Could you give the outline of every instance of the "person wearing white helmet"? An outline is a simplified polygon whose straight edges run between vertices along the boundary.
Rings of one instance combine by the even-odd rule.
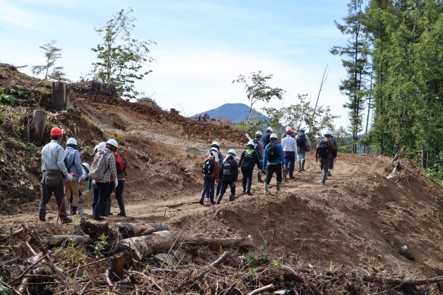
[[[231,193],[229,199],[231,201],[235,200],[235,194],[236,184],[238,177],[238,164],[236,158],[237,155],[235,149],[229,149],[227,155],[223,161],[220,170],[220,179],[221,187],[220,191],[217,195],[216,200],[216,204],[220,204],[224,194],[229,186],[231,190]]]
[[[78,210],[78,214],[81,215],[85,215],[84,206],[84,196],[86,193],[90,193],[92,190],[92,180],[89,178],[88,173],[89,175],[90,165],[85,162],[81,164],[82,170],[82,175],[79,180],[79,195]],[[82,191],[82,185],[83,181],[87,183],[87,191],[85,192]],[[72,199],[71,198],[71,201],[72,203]],[[72,198],[72,194],[71,197]]]
[[[257,131],[255,134],[255,138],[253,140],[254,144],[254,148],[257,152],[259,156],[260,164],[261,162],[263,157],[264,149],[264,145],[262,139],[262,133],[261,131]],[[262,173],[261,169],[259,169],[257,173],[257,176],[258,182],[263,183],[263,181],[261,177]]]
[[[79,181],[83,174],[83,170],[81,164],[80,154],[77,148],[77,139],[70,137],[67,141],[67,146],[64,153],[64,159],[68,172],[72,177],[72,179],[65,182],[65,195],[64,193],[65,200],[72,200],[70,203],[70,214],[73,215],[77,214],[77,210],[79,202]]]
[[[282,139],[281,143],[284,154],[285,162],[283,170],[283,178],[286,183],[287,179],[287,175],[289,171],[289,175],[290,179],[294,179],[293,172],[294,172],[295,162],[295,156],[297,152],[297,144],[295,139],[292,135],[292,128],[288,126],[285,130],[286,136]]]
[[[213,151],[217,151],[217,155],[216,159],[218,162],[220,167],[221,167],[223,160],[223,155],[221,152],[220,148],[220,144],[218,141],[214,140],[211,144],[210,151],[209,149],[206,153],[206,158],[210,157]],[[216,180],[214,186],[211,191],[210,195],[210,199],[213,200],[215,196],[219,194],[221,188],[221,184],[219,180],[221,175],[217,175]]]
[[[111,196],[115,188],[115,197],[117,201],[120,212],[116,215],[126,217],[126,214],[124,201],[123,192],[125,184],[126,170],[126,162],[122,156],[115,150],[113,153],[115,158],[117,174],[116,176],[118,183],[117,187],[111,186],[110,191],[111,189],[110,196],[107,210],[108,215],[112,215],[111,208]],[[110,183],[116,182],[113,176],[110,181]]]
[[[217,149],[215,148],[210,150],[210,154],[205,160],[202,165],[203,182],[203,186],[200,197],[199,204],[204,206],[204,199],[208,204],[209,202],[213,205],[215,205],[214,195],[211,196],[211,191],[213,194],[214,188],[214,184],[219,175],[220,166],[218,160],[217,162],[218,154]]]
[[[295,137],[297,145],[297,154],[298,172],[300,172],[304,171],[306,156],[305,157],[306,152],[309,152],[311,147],[311,143],[309,137],[305,134],[305,130],[304,128],[300,128],[296,137]]]
[[[254,147],[255,145],[253,140],[250,140],[247,144],[245,149],[242,153],[240,159],[239,164],[243,177],[242,179],[243,191],[244,194],[252,195],[251,190],[252,179],[254,166],[257,165],[258,169],[261,170],[261,164],[260,157],[258,153]]]
[[[273,128],[271,127],[267,127],[266,131],[262,138],[263,146],[265,147],[269,144],[270,140],[270,136],[273,132]]]
[[[330,142],[331,140],[334,144],[334,150],[333,150],[331,158],[329,159],[328,176],[332,176],[331,173],[331,171],[334,167],[334,163],[337,156],[338,148],[337,143],[334,137],[334,135],[331,131]]]
[[[103,216],[107,216],[107,206],[110,198],[111,186],[117,187],[118,181],[116,176],[117,174],[115,158],[113,152],[117,151],[118,145],[117,141],[115,139],[111,139],[106,142],[105,148],[96,152],[93,162],[91,166],[90,175],[92,177],[94,176],[94,172],[98,171],[102,171],[104,173],[96,173],[100,175],[100,178],[95,179],[96,184],[98,187],[98,198],[93,206],[93,216],[94,220],[103,220]],[[110,183],[111,178],[114,178],[114,184]]]
[[[333,154],[333,150],[335,149],[334,143],[330,140],[332,134],[329,130],[325,130],[327,131],[323,132],[324,138],[321,140],[317,146],[316,153],[316,161],[320,160],[321,174],[320,181],[320,185],[322,186],[326,185],[326,181],[328,176],[329,161]]]
[[[278,141],[278,137],[276,133],[272,133],[270,136],[270,142],[265,148],[263,160],[263,168],[266,169],[266,178],[264,184],[264,188],[265,192],[269,192],[269,186],[274,172],[276,173],[277,183],[277,191],[279,191],[281,186],[282,178],[282,166],[285,160],[283,151],[282,146]]]

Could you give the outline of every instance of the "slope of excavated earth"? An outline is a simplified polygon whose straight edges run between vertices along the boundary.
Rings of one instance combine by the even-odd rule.
[[[335,168],[325,187],[319,185],[320,170],[312,153],[308,154],[305,173],[296,173],[296,179],[286,182],[280,192],[276,192],[274,176],[269,194],[264,194],[262,185],[253,180],[253,196],[241,195],[241,175],[237,184],[237,199],[229,203],[227,196],[219,206],[200,206],[198,201],[202,183],[200,165],[211,142],[215,139],[221,143],[223,155],[230,148],[235,148],[239,155],[247,141],[245,135],[232,130],[230,126],[222,123],[200,122],[164,111],[153,103],[130,103],[121,99],[98,95],[93,96],[71,90],[68,111],[50,114],[50,124],[62,126],[68,135],[78,139],[83,160],[91,162],[90,153],[95,144],[113,136],[121,142],[120,151],[128,163],[125,197],[128,217],[109,217],[107,222],[132,221],[169,223],[171,231],[179,235],[198,235],[214,238],[251,235],[259,250],[268,253],[269,257],[293,265],[311,265],[332,271],[348,266],[366,270],[368,274],[384,275],[411,279],[443,275],[443,195],[441,187],[431,181],[407,160],[401,161],[405,167],[398,183],[385,178],[392,170],[390,158],[359,155],[339,154]],[[23,150],[18,143],[14,143],[11,128],[3,129],[15,122],[13,117],[7,117],[1,123],[1,140],[8,143],[0,146],[1,151],[0,172],[3,184],[0,188],[4,201],[1,207],[0,224],[2,234],[26,224],[44,236],[71,232],[69,225],[56,224],[56,206],[53,198],[47,208],[49,221],[39,224],[37,216],[39,196],[39,153],[44,142]],[[399,253],[400,246],[408,246],[413,257],[406,258]],[[90,196],[86,195],[86,211],[90,214]],[[37,106],[32,104],[24,111],[29,113]],[[114,198],[113,211],[118,212]]]

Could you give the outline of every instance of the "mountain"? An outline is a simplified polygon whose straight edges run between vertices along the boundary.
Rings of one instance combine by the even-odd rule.
[[[246,104],[238,103],[227,103],[217,108],[200,113],[190,116],[193,118],[197,118],[206,114],[211,118],[222,118],[227,120],[231,122],[235,122],[239,121],[246,120],[250,108]],[[253,108],[251,117],[255,117],[258,116],[263,119],[268,118],[254,109]]]

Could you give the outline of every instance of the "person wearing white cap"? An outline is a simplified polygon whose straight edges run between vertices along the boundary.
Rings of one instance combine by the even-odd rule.
[[[257,165],[258,169],[261,170],[261,164],[260,157],[258,153],[254,148],[254,141],[250,140],[247,144],[245,149],[241,155],[240,159],[239,164],[243,177],[242,179],[243,191],[244,194],[252,195],[251,190],[252,179],[254,166]]]
[[[316,153],[316,161],[320,160],[321,173],[320,184],[322,186],[326,185],[326,181],[328,176],[329,161],[333,154],[333,152],[335,148],[333,141],[330,140],[331,136],[332,136],[332,132],[328,130],[327,130],[323,132],[323,134],[324,138],[319,143],[317,146]]]
[[[253,140],[254,144],[254,148],[257,152],[259,156],[260,163],[262,162],[264,150],[264,145],[262,139],[262,133],[261,131],[257,131],[255,134],[255,138]],[[263,183],[263,181],[261,177],[262,173],[261,169],[259,169],[257,173],[257,176],[258,182]]]
[[[277,191],[281,191],[280,190],[282,179],[282,166],[285,160],[283,150],[281,144],[277,142],[278,137],[276,133],[272,133],[270,136],[271,141],[265,148],[263,160],[263,168],[266,169],[266,178],[264,182],[264,189],[266,193],[269,192],[269,186],[274,172],[276,173],[277,187]]]
[[[270,136],[273,132],[273,128],[271,127],[267,127],[266,131],[262,138],[263,146],[266,147],[270,142]]]
[[[227,187],[230,186],[231,192],[229,199],[231,201],[235,200],[235,192],[236,184],[238,177],[238,164],[236,158],[236,152],[234,149],[230,149],[225,159],[224,159],[220,169],[220,178],[221,187],[220,191],[217,195],[216,204],[220,204],[223,196],[226,191]]]
[[[283,170],[283,178],[286,183],[287,179],[287,175],[289,171],[289,175],[290,179],[294,179],[293,173],[294,171],[295,163],[295,159],[297,151],[297,144],[295,138],[293,137],[292,128],[288,126],[285,130],[286,136],[282,139],[281,143],[284,153],[285,162]]]
[[[64,153],[64,159],[68,172],[72,177],[72,179],[65,182],[65,199],[71,199],[72,194],[72,201],[70,204],[70,214],[73,215],[77,214],[77,210],[79,201],[79,181],[83,174],[83,170],[81,164],[80,154],[77,148],[77,139],[70,137],[67,141],[67,146]]]
[[[210,157],[213,153],[213,152],[217,152],[217,156],[215,158],[218,162],[220,167],[221,167],[223,160],[223,155],[220,150],[220,143],[217,141],[213,141],[211,144],[210,151],[209,149],[206,153],[206,158]],[[221,175],[217,175],[216,178],[216,182],[215,180],[216,185],[214,184],[212,189],[210,193],[210,199],[214,201],[214,196],[218,195],[220,191],[221,187],[221,184],[219,180]]]

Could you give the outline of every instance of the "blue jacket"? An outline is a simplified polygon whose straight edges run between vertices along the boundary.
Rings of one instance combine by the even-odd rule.
[[[83,174],[83,170],[81,166],[81,162],[80,155],[79,151],[69,146],[65,148],[65,153],[64,153],[66,161],[65,161],[68,171],[68,173],[72,174],[73,178],[73,181],[77,181]]]
[[[266,145],[264,152],[263,159],[263,168],[266,168],[268,163],[268,165],[271,165],[284,164],[285,158],[284,160],[284,155],[282,147],[283,146],[279,143],[276,144],[276,145],[279,155],[278,159],[275,161],[268,161],[267,158],[267,152],[270,145],[271,144]]]

